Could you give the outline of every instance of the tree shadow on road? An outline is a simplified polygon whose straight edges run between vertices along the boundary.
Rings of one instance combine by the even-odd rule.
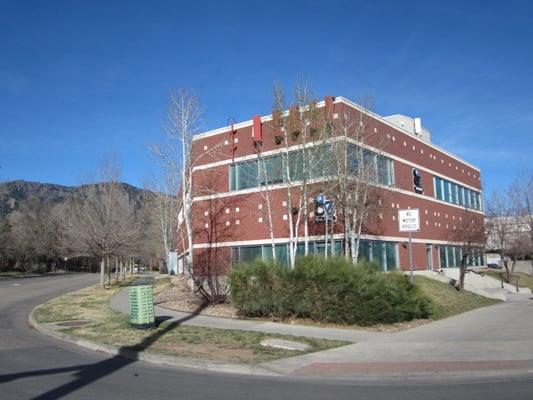
[[[61,398],[80,389],[137,361],[139,353],[147,349],[161,337],[186,322],[194,318],[205,308],[206,304],[202,304],[191,314],[177,320],[172,320],[139,343],[132,346],[126,346],[120,348],[117,355],[102,361],[89,364],[67,367],[24,372],[5,375],[0,375],[0,384],[23,378],[63,373],[74,372],[75,380],[36,396],[31,400],[57,399]],[[156,325],[158,325],[172,318],[161,316],[156,318]]]

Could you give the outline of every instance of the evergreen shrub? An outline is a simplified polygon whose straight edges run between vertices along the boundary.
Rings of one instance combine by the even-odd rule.
[[[398,272],[384,273],[378,271],[377,265],[365,262],[355,265],[343,257],[326,258],[318,256],[297,257],[295,268],[291,269],[273,261],[256,261],[239,265],[233,268],[230,274],[230,300],[242,315],[252,317],[273,317],[286,318],[290,317],[309,318],[317,321],[347,324],[370,325],[381,323],[391,323],[429,317],[432,309],[431,300],[421,292],[418,286],[410,284],[407,276]]]

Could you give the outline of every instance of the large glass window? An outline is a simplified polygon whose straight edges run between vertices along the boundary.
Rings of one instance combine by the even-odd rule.
[[[387,186],[392,186],[394,183],[394,177],[392,160],[385,156],[377,154],[367,149],[362,149],[355,145],[350,143],[347,148],[348,162],[348,169],[355,174],[359,174],[369,181],[381,184]]]
[[[267,184],[275,184],[284,182],[287,155],[283,154],[240,162],[230,165],[229,172],[230,190],[233,191],[256,187]],[[335,155],[331,146],[324,145],[302,150],[289,152],[288,159],[288,165],[292,181],[297,181],[305,178],[304,171],[309,170],[307,178],[311,179],[325,176],[336,175],[336,164],[333,159]],[[349,170],[356,174],[358,166],[366,169],[363,173],[370,181],[389,186],[394,185],[394,178],[392,160],[384,156],[376,154],[366,149],[362,150],[351,143],[347,148]],[[359,165],[359,159],[362,155],[363,164]]]
[[[261,185],[270,184],[283,183],[283,165],[282,158],[278,156],[264,158],[258,161],[259,175],[259,182]]]
[[[449,182],[445,181],[443,181],[444,189],[444,200],[449,202],[450,200],[450,193]]]
[[[386,265],[387,271],[397,270],[397,244],[395,243],[390,242],[386,242]]]
[[[465,188],[463,187],[459,187],[459,205],[464,206],[465,204],[465,194],[464,196]]]
[[[350,144],[349,144],[347,148],[347,154],[348,168],[349,172],[354,173],[354,175],[357,171],[357,167],[358,169],[360,154],[359,156],[360,150],[360,148],[354,145]]]
[[[435,198],[440,200],[478,210],[482,210],[481,203],[481,197],[480,193],[471,190],[462,186],[443,179],[439,177],[434,177],[435,191]]]
[[[371,260],[370,251],[370,242],[365,240],[361,240],[359,244],[359,259],[369,261]]]
[[[262,257],[262,250],[261,246],[251,246],[247,247],[241,247],[240,250],[240,261],[243,262],[247,262],[255,260],[257,258],[261,259]]]
[[[397,250],[397,243],[390,242],[361,240],[359,246],[359,260],[375,261],[383,271],[390,271],[398,269]],[[254,246],[240,246],[232,247],[232,262],[236,264],[243,262],[250,262],[259,259],[267,260],[272,259],[272,248],[271,244]],[[285,265],[289,265],[289,245],[285,243],[275,245],[276,260]],[[309,254],[323,255],[325,250],[325,245],[323,240],[318,241],[309,241]],[[328,253],[340,256],[343,254],[343,240],[334,240],[333,245],[329,244]],[[297,256],[303,256],[305,252],[305,244],[301,241],[297,246]]]
[[[460,267],[461,265],[462,258],[464,254],[464,249],[459,246],[451,246],[441,245],[439,249],[441,268]],[[468,256],[466,261],[468,266],[481,266],[483,263],[483,259],[479,252]]]
[[[376,262],[382,271],[392,271],[398,269],[397,250],[397,243],[391,242],[375,241],[361,240],[359,246],[359,260],[364,260]]]
[[[258,186],[259,179],[259,175],[258,164],[257,160],[253,160],[234,164],[230,166],[230,190],[239,190]]]
[[[439,249],[440,263],[440,267],[443,268],[447,268],[448,266],[446,259],[446,247],[444,246],[440,246]]]
[[[386,270],[386,262],[385,247],[385,243],[383,242],[378,241],[375,241],[371,242],[372,246],[371,245],[372,253],[372,261],[376,262],[381,268],[382,270]]]
[[[386,157],[381,155],[377,157],[378,178],[378,182],[383,185],[390,186],[392,185],[392,177],[393,179],[392,170],[392,161]]]
[[[442,200],[443,200],[443,194],[442,179],[438,177],[435,177],[435,195],[437,199]]]
[[[296,181],[304,179],[304,153],[299,151],[297,152],[293,152],[289,153],[289,169],[292,181]]]
[[[451,202],[455,204],[458,204],[458,195],[457,193],[458,189],[458,185],[454,183],[452,183],[451,186],[451,192],[452,190],[451,197]]]
[[[455,266],[457,267],[461,266],[462,256],[462,249],[459,247],[455,247]]]

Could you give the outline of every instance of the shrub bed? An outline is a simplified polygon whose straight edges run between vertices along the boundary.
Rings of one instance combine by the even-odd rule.
[[[253,317],[272,317],[286,318],[290,317],[309,318],[323,322],[365,325],[400,322],[420,318],[427,318],[431,315],[432,304],[430,299],[422,293],[417,285],[410,285],[407,276],[399,273],[380,273],[375,265],[366,263],[353,264],[342,257],[327,259],[321,257],[310,256],[298,258],[294,270],[272,261],[257,261],[238,265],[230,272],[230,300],[242,315]]]

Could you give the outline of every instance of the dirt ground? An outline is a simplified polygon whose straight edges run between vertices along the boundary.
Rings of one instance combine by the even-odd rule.
[[[226,318],[237,319],[245,319],[245,317],[239,316],[237,310],[229,303],[208,306],[202,309],[202,297],[190,290],[187,284],[186,278],[182,276],[174,276],[171,278],[172,286],[153,298],[155,305],[172,310],[185,312],[196,313],[203,315]],[[295,324],[333,328],[352,329],[383,332],[396,332],[423,325],[432,320],[417,320],[386,325],[377,325],[366,327],[351,325],[352,326],[328,323],[321,323],[310,319],[294,318],[284,320],[273,318],[260,320],[265,320],[290,324]]]
[[[202,296],[191,291],[187,285],[186,277],[180,276],[174,276],[171,278],[172,286],[168,289],[154,297],[154,304],[161,307],[178,311],[194,313],[198,313],[204,315],[227,318],[238,319],[237,310],[229,303],[214,305],[210,305],[202,309]]]

